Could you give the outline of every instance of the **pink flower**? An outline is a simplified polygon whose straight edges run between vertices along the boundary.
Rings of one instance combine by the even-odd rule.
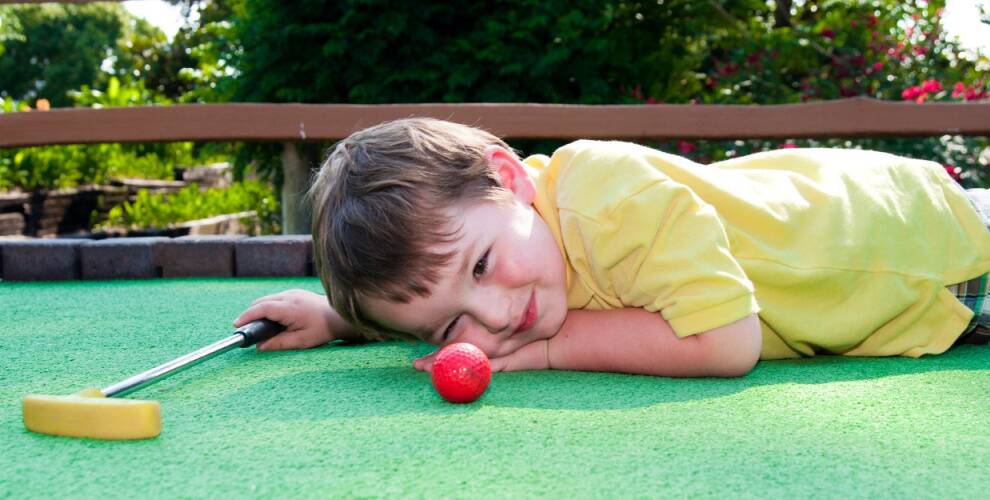
[[[679,151],[683,154],[689,154],[694,151],[698,147],[694,144],[686,141],[681,140],[677,142]]]
[[[916,86],[912,86],[902,91],[901,97],[905,100],[913,100],[917,98],[923,94],[921,87]]]
[[[943,166],[946,171],[952,178],[958,182],[962,181],[961,180],[960,171],[962,171],[959,168],[949,164],[943,164]]]
[[[980,85],[981,89],[979,92],[974,85],[965,85],[961,82],[957,82],[951,95],[956,98],[963,98],[967,101],[979,100],[987,97],[988,93],[984,90],[982,90],[983,84]]]
[[[980,100],[988,97],[988,92],[984,91],[977,92],[976,90],[971,87],[970,86],[967,90],[965,97],[967,101]]]
[[[882,70],[884,66],[883,63],[879,62],[875,62],[877,63],[874,63],[873,68],[874,71],[878,72]]]
[[[954,87],[953,91],[951,95],[955,98],[963,97],[967,90],[965,85],[961,82],[957,82]]]
[[[794,143],[790,142],[786,142],[781,144],[778,146],[778,149],[789,149],[798,148],[798,145]]]
[[[835,37],[835,33],[830,29],[828,28],[824,28],[821,32],[820,34],[825,38],[829,39],[833,39]]]
[[[938,81],[930,79],[923,82],[921,88],[922,92],[927,93],[936,93],[942,90],[942,86]]]

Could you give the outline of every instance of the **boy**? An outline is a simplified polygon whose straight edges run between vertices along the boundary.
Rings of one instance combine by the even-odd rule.
[[[673,376],[742,376],[759,360],[829,353],[860,356],[904,355],[913,357],[943,352],[956,342],[986,341],[978,326],[990,267],[990,232],[976,207],[938,164],[867,151],[814,149],[779,150],[703,166],[680,157],[624,142],[578,141],[558,149],[551,157],[536,155],[521,161],[503,141],[479,129],[432,119],[405,119],[358,131],[335,146],[312,185],[315,260],[328,298],[298,289],[258,299],[235,320],[236,326],[264,316],[287,325],[287,331],[258,347],[263,350],[313,347],[337,339],[417,339],[440,346],[455,342],[474,343],[491,358],[493,370],[571,369]],[[433,354],[413,361],[416,369],[431,370]]]

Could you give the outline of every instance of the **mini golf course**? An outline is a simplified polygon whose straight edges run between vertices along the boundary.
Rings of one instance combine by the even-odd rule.
[[[833,357],[763,363],[742,379],[672,379],[610,374],[553,371],[495,374],[487,393],[473,405],[450,405],[434,393],[427,374],[413,370],[411,360],[432,350],[425,344],[395,343],[327,346],[311,350],[268,353],[238,348],[127,397],[160,401],[163,427],[160,437],[142,441],[98,441],[32,434],[21,425],[21,400],[28,393],[69,394],[86,387],[103,387],[230,335],[232,319],[256,297],[290,288],[321,289],[316,278],[179,279],[0,283],[0,403],[0,498],[310,498],[372,496],[399,497],[508,497],[599,498],[654,497],[985,498],[990,488],[990,346],[967,346],[924,359],[848,359]]]

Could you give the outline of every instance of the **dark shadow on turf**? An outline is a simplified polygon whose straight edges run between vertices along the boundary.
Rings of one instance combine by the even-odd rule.
[[[889,377],[950,370],[984,370],[990,368],[990,349],[980,346],[963,346],[942,355],[919,359],[899,358],[849,358],[829,356],[799,360],[761,362],[750,375],[735,379],[677,379],[616,374],[558,371],[520,372],[495,374],[492,385],[479,402],[467,405],[446,404],[433,392],[428,375],[407,367],[354,368],[315,371],[268,379],[212,403],[233,408],[241,415],[251,417],[271,416],[280,420],[317,420],[405,414],[446,414],[477,411],[484,406],[591,411],[643,407],[666,403],[723,397],[754,387],[782,384],[820,384],[833,382],[874,380]],[[430,351],[416,346],[410,346],[411,358]]]

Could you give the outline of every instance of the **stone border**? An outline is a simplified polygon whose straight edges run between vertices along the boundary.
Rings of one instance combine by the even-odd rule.
[[[162,237],[112,238],[97,240],[75,239],[21,239],[0,240],[0,280],[14,281],[64,280],[146,279],[160,277],[189,277],[212,276],[232,277],[283,276],[316,276],[313,262],[312,239],[310,235],[246,236],[203,235],[172,238]]]

